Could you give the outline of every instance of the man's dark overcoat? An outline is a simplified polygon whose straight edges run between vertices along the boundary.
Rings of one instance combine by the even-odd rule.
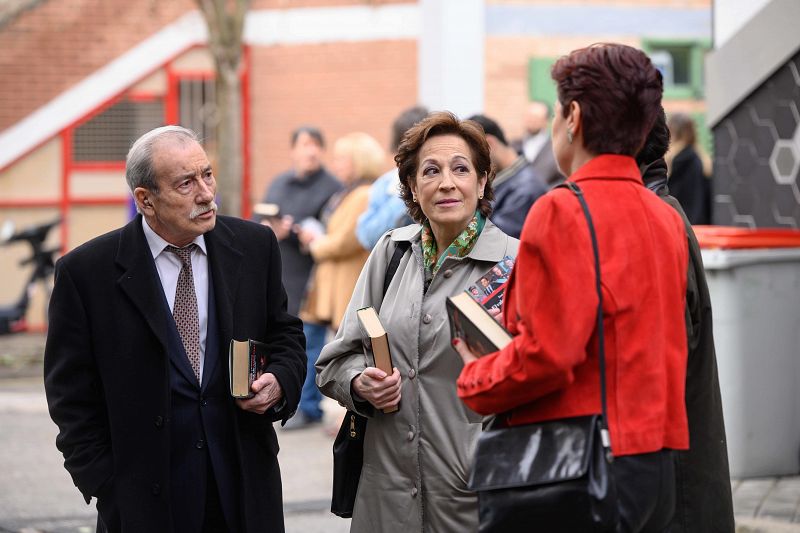
[[[206,361],[203,380],[216,376],[216,389],[197,388],[196,407],[186,406],[193,400],[175,390],[175,381],[180,377],[172,353],[174,325],[142,227],[141,215],[129,224],[80,246],[59,260],[50,308],[50,322],[45,357],[45,383],[50,414],[59,427],[57,445],[65,457],[65,467],[87,501],[94,496],[119,519],[118,527],[126,531],[170,531],[186,529],[173,521],[193,520],[180,509],[171,509],[171,493],[184,475],[191,477],[207,464],[190,458],[206,456],[194,449],[176,450],[176,442],[192,427],[192,416],[206,425],[223,424],[231,435],[218,435],[206,426],[208,455],[217,441],[229,438],[234,472],[219,472],[216,478],[236,480],[241,527],[246,531],[283,531],[281,483],[277,458],[278,444],[272,421],[289,418],[296,408],[305,373],[305,350],[301,322],[286,312],[287,298],[281,283],[281,263],[274,233],[262,225],[219,215],[214,229],[205,234],[211,283],[209,302],[215,302],[216,332],[209,331],[208,339],[217,338],[213,346],[207,345],[206,352],[219,352],[216,362]],[[268,344],[271,360],[267,371],[273,373],[282,387],[286,401],[281,408],[260,416],[238,408],[228,393],[227,345],[231,339],[256,339]]]
[[[685,314],[688,350],[685,398],[690,437],[690,450],[676,452],[676,509],[667,532],[672,533],[732,533],[735,528],[722,404],[713,334],[711,299],[706,280],[700,247],[690,222],[679,201],[671,195],[668,185],[666,164],[662,158],[643,168],[643,179],[647,187],[678,212],[684,222],[688,240],[689,257]]]

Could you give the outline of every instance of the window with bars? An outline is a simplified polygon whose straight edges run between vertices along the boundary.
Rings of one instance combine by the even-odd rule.
[[[123,162],[132,143],[143,134],[152,129],[165,124],[165,103],[160,99],[149,101],[122,99],[74,129],[72,144],[72,157],[74,162]],[[195,131],[205,146],[213,145],[217,119],[215,99],[215,87],[214,80],[210,78],[186,78],[178,80],[177,103],[179,124]]]
[[[72,157],[75,162],[117,162],[124,161],[130,147],[137,138],[149,130],[164,125],[164,105],[161,100],[143,101],[121,100],[88,121],[75,128],[73,135]]]
[[[215,83],[213,79],[194,79],[188,78],[179,80],[178,93],[179,124],[196,132],[205,146],[214,146],[217,119],[215,93]]]

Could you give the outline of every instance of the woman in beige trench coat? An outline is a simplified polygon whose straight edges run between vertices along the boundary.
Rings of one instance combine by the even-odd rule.
[[[392,532],[429,531],[439,533],[477,531],[477,497],[466,489],[472,448],[481,430],[481,417],[465,407],[456,396],[455,382],[463,363],[452,348],[444,300],[465,290],[506,256],[515,257],[518,243],[487,220],[490,209],[492,172],[487,143],[480,126],[447,113],[434,113],[407,132],[396,158],[400,172],[402,194],[412,217],[423,224],[392,230],[379,241],[361,273],[336,338],[324,348],[317,364],[317,383],[324,394],[369,418],[362,471],[351,527],[352,532]],[[373,305],[388,333],[395,371],[388,376],[376,369],[363,353],[356,309]],[[399,241],[411,242],[384,296],[383,291],[384,274]],[[399,403],[399,411],[385,415],[381,409]]]

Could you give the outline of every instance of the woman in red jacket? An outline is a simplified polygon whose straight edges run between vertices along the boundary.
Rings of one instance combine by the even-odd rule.
[[[644,186],[633,156],[639,151],[661,107],[662,78],[643,52],[627,46],[604,43],[575,51],[558,60],[551,71],[559,92],[552,129],[553,149],[561,171],[582,188],[596,229],[602,274],[608,411],[621,523],[619,531],[663,531],[674,510],[674,470],[671,450],[689,447],[684,392],[687,347],[684,314],[688,254],[685,231],[680,217]],[[588,228],[579,202],[567,188],[557,188],[539,200],[530,211],[522,232],[519,252],[504,301],[503,322],[515,339],[502,350],[477,359],[458,338],[453,343],[466,364],[457,382],[458,393],[467,406],[481,414],[502,414],[509,425],[599,413],[601,409],[596,330],[597,303],[593,253]]]

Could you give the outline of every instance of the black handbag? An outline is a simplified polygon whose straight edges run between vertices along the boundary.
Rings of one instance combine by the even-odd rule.
[[[331,513],[344,518],[351,518],[363,463],[363,444],[368,419],[348,409],[333,444],[333,487],[331,505]]]
[[[333,480],[332,489],[331,512],[336,515],[345,518],[351,518],[357,493],[358,485],[363,464],[363,450],[367,418],[353,411],[348,410],[343,420],[333,444]],[[384,277],[383,294],[385,294],[403,256],[410,246],[410,241],[398,241]]]
[[[527,532],[531,531],[562,532],[600,532],[615,531],[618,518],[616,490],[610,466],[613,458],[607,424],[605,361],[600,266],[596,236],[587,204],[579,187],[572,181],[561,185],[569,188],[580,201],[589,229],[594,254],[596,286],[598,297],[597,326],[602,415],[591,415],[517,426],[493,428],[500,416],[480,435],[476,449],[468,488],[479,493],[479,532]]]

